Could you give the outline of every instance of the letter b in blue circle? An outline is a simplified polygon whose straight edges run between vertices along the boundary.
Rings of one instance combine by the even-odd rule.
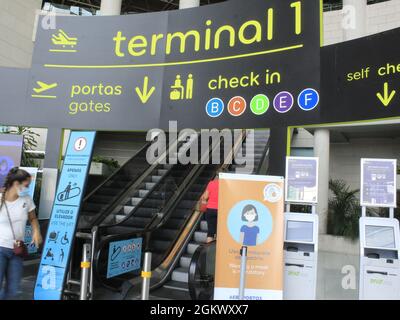
[[[224,110],[224,103],[221,99],[217,98],[213,98],[209,100],[206,105],[206,111],[208,115],[209,116],[214,118],[220,116]]]
[[[298,97],[298,104],[301,109],[305,111],[309,111],[312,110],[318,105],[319,101],[319,94],[316,90],[311,88],[307,88],[300,93]]]

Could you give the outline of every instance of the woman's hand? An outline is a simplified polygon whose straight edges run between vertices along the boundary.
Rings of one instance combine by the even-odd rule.
[[[43,242],[43,239],[40,233],[41,232],[36,231],[36,232],[34,231],[32,235],[32,240],[31,244],[35,244],[35,245],[38,249],[39,247]]]

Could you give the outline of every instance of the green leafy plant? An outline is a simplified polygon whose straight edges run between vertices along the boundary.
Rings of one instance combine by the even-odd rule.
[[[329,200],[328,217],[328,233],[333,235],[342,236],[353,239],[353,240],[359,237],[359,218],[361,214],[361,209],[358,197],[359,190],[351,190],[344,180],[330,180],[329,185],[332,194]]]
[[[37,160],[36,161],[28,151],[36,150],[37,146],[37,139],[39,136],[39,134],[35,132],[29,127],[18,126],[3,133],[10,134],[23,135],[23,146],[21,162],[21,166],[26,167],[39,167]]]
[[[112,158],[107,158],[100,156],[97,155],[92,158],[92,161],[96,163],[102,163],[106,165],[113,171],[114,171],[120,167],[118,161]]]

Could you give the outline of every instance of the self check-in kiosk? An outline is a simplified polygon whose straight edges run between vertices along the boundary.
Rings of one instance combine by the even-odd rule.
[[[365,300],[391,300],[400,298],[400,266],[399,255],[400,251],[399,226],[398,219],[390,218],[362,217],[360,219],[360,289],[359,298]]]
[[[315,299],[316,295],[317,265],[318,249],[318,215],[310,213],[305,214],[301,213],[285,213],[284,251],[284,292],[283,296],[285,300],[311,300]]]
[[[285,192],[286,210],[284,222],[284,285],[283,298],[286,300],[314,300],[316,296],[317,270],[318,246],[318,216],[316,212],[315,206],[317,202],[318,170],[318,158],[294,157],[288,157],[286,161],[286,177]],[[311,206],[311,213],[305,213],[291,212],[291,206],[295,204],[307,207]]]
[[[362,208],[362,216],[359,221],[360,235],[360,283],[359,298],[362,300],[391,300],[400,299],[400,263],[399,259],[400,249],[399,221],[394,218],[394,209],[396,206],[396,181],[397,161],[390,159],[361,159],[361,192],[360,201]],[[367,207],[384,208],[388,209],[389,213],[389,217],[375,217],[367,216]]]

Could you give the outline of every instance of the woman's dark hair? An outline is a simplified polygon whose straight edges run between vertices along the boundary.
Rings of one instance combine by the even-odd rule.
[[[24,182],[31,178],[31,175],[26,171],[17,167],[13,167],[8,173],[6,177],[3,185],[3,189],[0,208],[2,207],[5,200],[5,193],[11,188],[15,181],[16,182],[22,183]]]
[[[258,221],[258,213],[256,207],[253,205],[249,205],[251,204],[247,205],[243,208],[242,212],[242,216],[241,217],[242,221],[246,221],[248,220],[244,217],[246,212],[248,212],[254,210],[254,211],[256,215],[255,219],[254,220],[254,221]]]

